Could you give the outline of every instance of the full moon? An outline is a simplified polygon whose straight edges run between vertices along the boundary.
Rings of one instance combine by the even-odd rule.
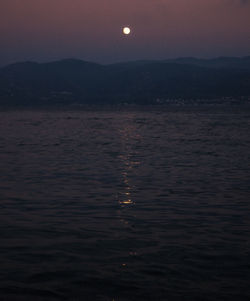
[[[131,33],[131,29],[129,27],[125,27],[123,28],[123,32],[125,35],[129,35]]]

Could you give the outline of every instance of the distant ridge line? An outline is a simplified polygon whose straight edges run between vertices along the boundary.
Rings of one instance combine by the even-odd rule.
[[[140,64],[157,63],[164,63],[173,62],[177,63],[178,62],[192,64],[190,63],[204,62],[208,63],[217,62],[244,62],[249,61],[250,63],[250,56],[235,57],[231,56],[221,56],[217,57],[211,58],[187,57],[180,57],[168,59],[150,59],[122,61],[113,63],[109,63],[107,64],[94,62],[76,58],[66,58],[55,60],[43,62],[33,61],[25,60],[27,61],[19,61],[1,66],[0,65],[0,69],[10,66],[14,65],[27,64],[37,64],[41,65],[45,64],[62,63],[72,63],[70,64],[77,63],[85,63],[99,65],[104,66],[108,66],[124,64],[132,64],[136,63]]]

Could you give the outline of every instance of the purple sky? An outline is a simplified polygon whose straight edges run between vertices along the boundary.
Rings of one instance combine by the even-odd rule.
[[[160,59],[184,56],[209,57],[222,56],[241,56],[250,55],[250,1],[246,0],[98,0],[0,0],[0,65],[6,64],[11,62],[27,60],[46,61],[71,57],[105,63],[141,59]],[[122,28],[128,24],[132,30],[132,34],[126,37],[122,35]]]

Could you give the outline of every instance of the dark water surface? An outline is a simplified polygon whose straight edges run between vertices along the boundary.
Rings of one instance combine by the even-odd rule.
[[[20,111],[0,112],[0,300],[189,300],[249,300],[250,292],[250,111],[187,112],[183,109],[176,112],[156,111],[151,112],[81,111]]]

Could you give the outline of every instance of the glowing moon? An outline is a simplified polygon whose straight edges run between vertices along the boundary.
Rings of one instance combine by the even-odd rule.
[[[131,33],[131,29],[128,27],[124,27],[123,30],[123,34],[128,35]]]

